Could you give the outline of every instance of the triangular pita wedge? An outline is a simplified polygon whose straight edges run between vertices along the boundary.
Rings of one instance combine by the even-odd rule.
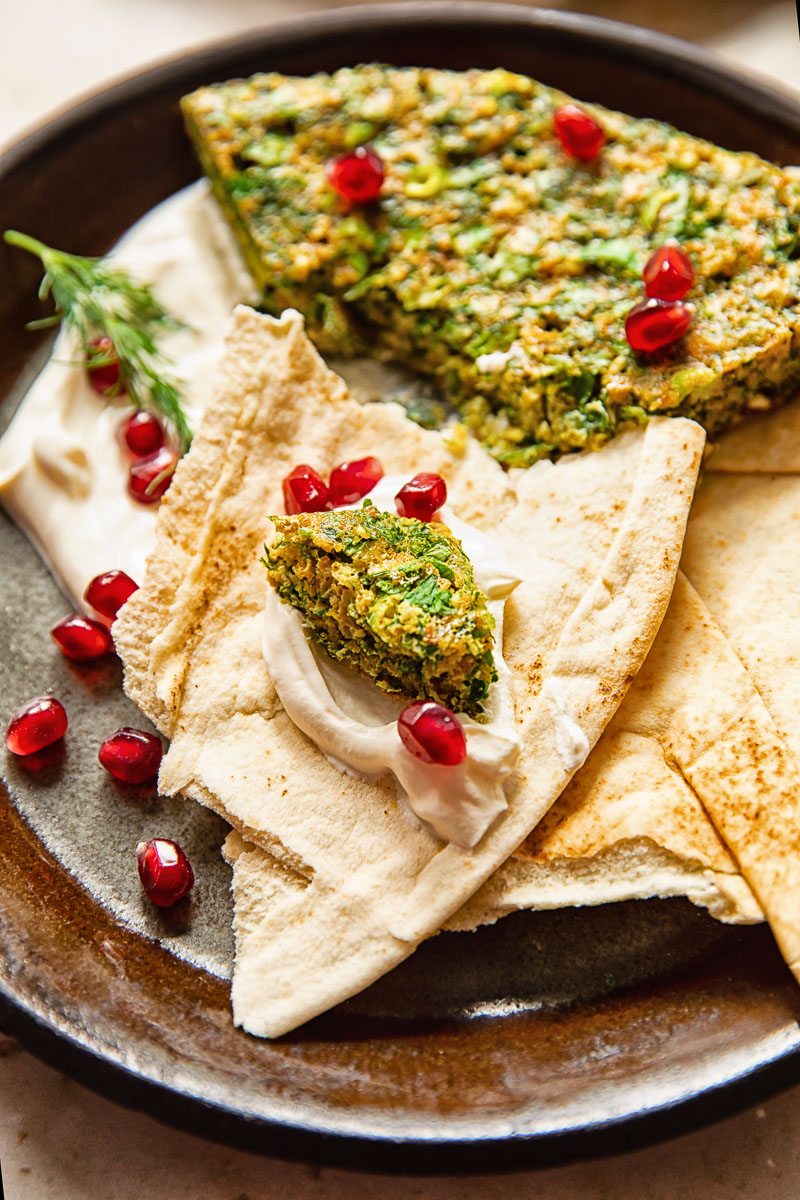
[[[724,439],[710,457],[689,524],[682,565],[748,671],[795,763],[800,763],[800,411],[796,404],[740,427]],[[753,704],[736,716],[723,740],[704,754],[679,738],[673,750],[691,784],[703,793],[706,807],[762,905],[782,953],[800,979],[800,784],[796,770],[787,770],[763,736],[760,709]],[[717,690],[714,703],[724,700]]]
[[[276,321],[239,307],[220,369],[213,403],[167,495],[145,581],[114,626],[116,641],[126,667],[126,689],[172,740],[159,777],[164,792],[184,792],[222,813],[241,834],[280,861],[284,874],[266,884],[256,917],[236,915],[237,949],[233,994],[235,1021],[256,1034],[278,1036],[366,986],[410,954],[419,942],[441,926],[516,848],[561,792],[580,763],[565,753],[563,726],[580,727],[587,749],[594,745],[643,661],[662,620],[671,593],[704,438],[701,428],[684,420],[653,421],[644,431],[623,435],[601,453],[534,468],[513,481],[475,445],[456,458],[440,435],[417,428],[394,405],[356,405],[312,348],[295,313]],[[258,559],[270,512],[280,511],[280,479],[300,460],[325,468],[367,454],[379,454],[388,473],[438,471],[446,477],[452,509],[462,518],[492,533],[524,580],[506,603],[505,653],[513,675],[516,715],[524,747],[507,790],[509,806],[471,852],[440,842],[411,821],[388,778],[375,783],[343,775],[291,724],[280,704],[262,660],[260,630],[266,583]]]
[[[587,762],[517,855],[508,860],[444,927],[453,930],[470,930],[522,908],[539,910],[603,904],[635,899],[686,897],[718,919],[730,923],[751,923],[763,920],[762,912],[691,788],[667,763],[656,739],[619,731],[603,736]]]
[[[758,710],[765,746],[777,748],[776,772],[792,773],[793,763],[749,677],[694,589],[679,571],[670,605],[647,661],[588,760],[521,847],[443,927],[449,930],[470,930],[522,908],[545,909],[657,897],[686,896],[723,922],[752,923],[764,920],[763,912],[704,808],[701,799],[666,752],[696,727],[697,703],[707,698],[706,734],[709,746],[728,729],[733,704],[743,713],[751,704]],[[269,857],[232,834],[225,853],[234,866],[238,913],[254,911],[263,882],[259,872],[271,871]],[[721,710],[714,700],[718,689],[729,699]],[[739,787],[748,785],[747,766]]]
[[[711,680],[729,696],[738,696],[743,709],[755,696],[753,684],[685,576],[679,573],[671,602],[648,661],[585,764],[522,846],[445,925],[446,930],[469,930],[523,908],[546,909],[654,897],[686,896],[724,922],[749,923],[764,920],[762,911],[690,784],[664,754],[682,724],[691,724],[691,706]],[[252,911],[254,898],[263,886],[259,871],[270,871],[270,860],[232,835],[225,852],[235,865],[237,912]],[[776,733],[768,714],[763,714],[768,741],[773,745]],[[729,713],[725,711],[715,729],[718,735],[728,725]],[[712,705],[707,735],[713,739],[715,726]]]
[[[796,778],[795,764],[745,669],[686,577],[679,571],[667,614],[642,670],[588,760],[520,849],[449,924],[463,929],[520,907],[543,908],[640,897],[685,894],[721,919],[748,922],[763,920],[762,910],[706,812],[717,810],[715,785],[697,765],[707,763],[742,718],[751,721],[753,754],[770,765],[771,774],[790,781]],[[752,786],[752,759],[744,755],[724,783],[739,794]]]
[[[702,802],[674,762],[665,758],[665,751],[696,728],[697,704],[705,696],[709,702],[706,730],[709,746],[728,729],[733,706],[759,705],[753,683],[686,577],[679,572],[667,613],[645,665],[586,762],[520,848],[443,927],[448,930],[467,931],[521,909],[546,909],[657,897],[685,896],[727,923],[755,923],[764,919],[762,910],[708,816]],[[254,914],[262,910],[265,881],[276,896],[282,883],[269,856],[232,833],[224,850],[234,869],[238,940],[241,944],[255,932]],[[761,718],[767,746],[779,746],[783,772],[794,769],[787,751],[762,705]],[[728,705],[719,710],[708,690],[710,682],[728,697]]]

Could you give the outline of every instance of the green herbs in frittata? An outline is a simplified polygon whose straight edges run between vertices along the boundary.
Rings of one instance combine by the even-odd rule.
[[[553,113],[570,98],[527,77],[502,70],[457,72],[367,65],[301,79],[269,74],[199,89],[182,102],[195,147],[272,314],[292,305],[304,313],[309,334],[324,352],[399,360],[434,378],[470,428],[501,462],[522,466],[555,452],[597,446],[625,426],[641,424],[653,413],[688,414],[715,432],[747,407],[764,408],[786,398],[800,384],[800,184],[797,171],[780,169],[749,153],[732,153],[664,124],[586,105],[608,140],[595,160],[586,164],[565,154],[554,131]],[[689,297],[696,310],[688,336],[656,354],[638,356],[625,340],[624,317],[643,296],[641,271],[653,249],[675,237],[692,258],[697,281]],[[369,205],[349,205],[332,189],[325,165],[354,146],[370,143],[386,170],[379,198]]]
[[[364,508],[272,518],[278,532],[264,559],[269,580],[283,602],[291,604],[303,614],[307,635],[333,658],[344,663],[388,693],[409,699],[431,699],[480,720],[490,684],[497,679],[492,653],[494,621],[474,577],[472,566],[460,543],[444,525],[386,514],[366,501]]]

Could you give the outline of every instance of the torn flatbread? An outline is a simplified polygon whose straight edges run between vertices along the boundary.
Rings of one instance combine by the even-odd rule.
[[[754,685],[696,592],[680,571],[667,612],[646,664],[587,761],[523,845],[444,926],[449,930],[469,931],[520,909],[550,909],[644,898],[685,896],[721,921],[744,924],[764,921],[763,912],[702,804],[677,764],[664,756],[680,734],[696,727],[696,703],[704,696],[709,700],[705,728],[708,745],[728,731],[733,704],[743,711],[758,700]],[[234,866],[237,911],[251,911],[262,883],[258,872],[272,870],[269,857],[232,836],[225,853]],[[763,707],[760,715],[763,744],[778,747],[778,770],[792,771],[787,749]],[[709,682],[729,699],[722,709],[708,693]]]
[[[409,955],[421,940],[440,927],[514,850],[556,799],[582,761],[564,748],[577,728],[587,750],[594,745],[645,658],[669,602],[704,440],[703,430],[690,421],[664,419],[621,437],[600,453],[540,465],[512,480],[474,444],[459,459],[439,434],[419,429],[395,405],[356,405],[309,344],[297,314],[286,313],[279,323],[240,306],[236,311],[211,405],[167,495],[143,586],[125,607],[114,628],[128,693],[173,741],[161,767],[160,786],[168,795],[180,791],[215,809],[280,865],[255,904],[236,913],[237,952],[233,988],[234,1020],[253,1033],[277,1037],[361,989]],[[450,505],[461,518],[491,532],[524,579],[506,604],[505,652],[512,675],[522,751],[507,791],[509,806],[471,852],[443,843],[413,823],[387,777],[376,782],[341,774],[289,721],[269,680],[259,644],[266,581],[258,559],[269,512],[280,511],[280,480],[300,460],[329,469],[338,462],[378,453],[388,474],[435,470],[447,479]]]
[[[608,903],[621,900],[685,896],[721,921],[746,924],[763,921],[764,914],[697,795],[675,763],[666,761],[665,748],[673,744],[681,726],[693,727],[692,703],[707,692],[709,680],[744,709],[756,696],[753,684],[693,588],[679,571],[670,605],[647,662],[587,761],[520,848],[443,927],[447,930],[467,931],[521,909],[547,909]],[[234,888],[240,940],[252,934],[250,914],[257,913],[266,879],[277,870],[273,859],[232,833],[224,850],[234,869]],[[707,728],[709,743],[727,730],[731,711],[710,704]],[[775,729],[767,713],[762,713],[767,743],[774,744]],[[272,878],[268,886],[278,892],[280,879]],[[789,754],[781,742],[781,756]]]
[[[768,761],[773,775],[793,779],[794,762],[746,671],[686,577],[679,571],[667,614],[642,670],[586,763],[516,854],[466,905],[449,927],[467,928],[521,907],[545,908],[651,896],[686,895],[720,919],[748,923],[764,919],[761,908],[708,815],[717,809],[716,784],[697,766],[707,762],[745,713],[754,722],[752,755],[739,761],[740,777],[728,776],[725,787],[741,792],[752,786],[753,763]]]
[[[672,751],[693,787],[704,788],[707,809],[763,907],[781,951],[796,976],[800,979],[800,779],[774,756],[774,747],[763,741],[762,707],[766,706],[779,736],[789,749],[794,764],[800,763],[800,508],[800,408],[795,404],[732,432],[712,454],[690,520],[682,565],[754,681],[760,699],[733,718],[724,740],[704,751],[690,740],[678,738]],[[714,703],[725,699],[717,688]]]

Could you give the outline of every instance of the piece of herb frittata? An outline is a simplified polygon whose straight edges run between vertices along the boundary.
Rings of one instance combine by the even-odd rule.
[[[463,72],[367,65],[301,79],[271,74],[201,88],[183,100],[184,115],[201,161],[241,245],[268,312],[301,309],[310,335],[324,352],[399,360],[436,379],[465,422],[499,460],[521,466],[557,452],[597,446],[620,429],[662,412],[693,416],[715,433],[745,409],[770,407],[786,398],[800,382],[800,183],[796,172],[771,165],[751,153],[730,152],[654,120],[634,118],[593,105],[583,106],[605,131],[606,143],[593,162],[581,162],[565,153],[554,131],[553,112],[570,97],[504,69]],[[693,260],[696,282],[687,298],[696,309],[688,335],[653,355],[636,355],[625,338],[624,317],[644,295],[641,273],[650,252],[670,238],[678,239]],[[369,205],[350,205],[332,188],[326,169],[334,157],[368,142],[386,168],[379,199]]]
[[[410,699],[431,699],[481,720],[490,684],[497,678],[493,658],[493,620],[484,595],[475,582],[472,565],[461,544],[444,525],[386,514],[368,503],[363,508],[271,518],[278,532],[265,553],[266,575],[282,601],[295,607],[303,616],[307,635],[334,659],[348,665],[387,693]]]

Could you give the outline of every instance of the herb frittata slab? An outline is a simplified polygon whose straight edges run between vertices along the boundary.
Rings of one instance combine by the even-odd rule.
[[[431,699],[480,719],[490,684],[497,678],[492,654],[494,621],[482,592],[475,583],[472,565],[461,545],[445,526],[383,513],[368,502],[363,508],[271,518],[278,532],[265,553],[267,576],[280,598],[303,614],[308,635],[336,660],[346,663],[385,692],[412,699]]]
[[[399,360],[435,378],[467,424],[498,459],[519,466],[556,452],[597,446],[621,428],[663,411],[695,417],[714,433],[746,408],[768,408],[784,399],[800,382],[799,261],[800,179],[750,153],[732,153],[655,121],[633,118],[593,105],[584,106],[605,132],[607,143],[590,164],[566,156],[553,130],[553,114],[568,96],[505,70],[457,72],[369,65],[306,78],[267,74],[199,89],[182,102],[187,123],[205,171],[236,233],[269,313],[297,307],[320,350],[347,355],[368,353]],[[697,309],[687,337],[655,355],[637,356],[625,340],[624,317],[643,296],[641,271],[650,252],[669,238],[677,238],[694,260],[696,283],[688,298]],[[325,166],[348,149],[370,143],[387,170],[380,197],[370,205],[351,206],[332,189]]]

